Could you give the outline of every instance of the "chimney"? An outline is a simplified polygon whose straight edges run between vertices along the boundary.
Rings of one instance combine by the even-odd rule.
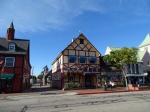
[[[72,43],[75,39],[76,38],[72,38]]]
[[[14,38],[15,29],[14,28],[13,22],[11,22],[11,23],[7,30],[6,39],[9,40],[13,40]]]

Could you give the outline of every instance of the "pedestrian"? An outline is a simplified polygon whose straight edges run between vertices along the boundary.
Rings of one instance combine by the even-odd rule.
[[[43,85],[42,80],[40,83],[40,87]]]
[[[111,86],[112,84],[112,90],[115,90],[115,84],[112,80]]]
[[[139,81],[139,85],[137,86],[141,86],[142,82],[142,78],[140,78]]]
[[[112,81],[110,79],[109,84],[109,86],[112,90]]]

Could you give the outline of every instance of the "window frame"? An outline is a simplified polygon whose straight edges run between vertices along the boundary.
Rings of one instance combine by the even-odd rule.
[[[76,63],[76,60],[78,59],[71,59],[73,60],[69,59],[69,55],[68,57],[68,62],[71,63]],[[76,57],[76,56],[75,55],[75,57]]]
[[[84,44],[84,39],[80,39],[80,44]]]
[[[79,62],[81,64],[86,64],[87,60],[87,58],[88,57],[84,56],[82,57],[86,57],[86,59],[84,60],[82,60],[80,59],[82,56],[79,56]],[[84,61],[84,62],[83,63],[83,61]]]
[[[91,57],[89,57],[89,62],[91,64],[95,64],[97,60],[98,59],[96,57],[93,58],[96,58],[96,60],[95,61],[91,60],[90,59],[90,58],[94,57],[93,56]]]
[[[9,51],[15,51],[15,45],[16,47],[15,43],[9,43]]]
[[[15,61],[15,57],[5,57],[5,67],[14,67]],[[8,60],[6,60],[11,58],[12,60],[13,58],[12,62],[13,60],[12,65],[12,66],[7,65],[8,61],[7,63]],[[9,61],[9,63],[10,63],[10,62]]]

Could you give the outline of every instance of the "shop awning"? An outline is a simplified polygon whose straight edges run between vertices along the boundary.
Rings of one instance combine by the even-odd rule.
[[[147,76],[147,74],[126,74],[126,77],[140,77]]]
[[[102,77],[121,77],[123,75],[119,74],[103,74]]]
[[[89,60],[92,61],[96,61],[97,58],[95,57],[89,57]]]
[[[68,59],[71,60],[76,60],[76,56],[68,56]]]
[[[86,56],[81,56],[80,55],[79,60],[81,60],[85,61],[86,60]]]
[[[12,79],[14,76],[14,74],[0,74],[0,79]]]

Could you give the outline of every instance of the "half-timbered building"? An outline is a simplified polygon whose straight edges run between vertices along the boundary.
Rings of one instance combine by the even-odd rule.
[[[74,84],[81,85],[82,88],[96,88],[98,85],[98,79],[100,76],[100,62],[101,56],[100,52],[96,49],[86,37],[81,33],[77,38],[73,38],[71,43],[65,48],[53,62],[52,65],[52,86],[55,87],[59,88],[64,89],[64,87],[70,84]]]

